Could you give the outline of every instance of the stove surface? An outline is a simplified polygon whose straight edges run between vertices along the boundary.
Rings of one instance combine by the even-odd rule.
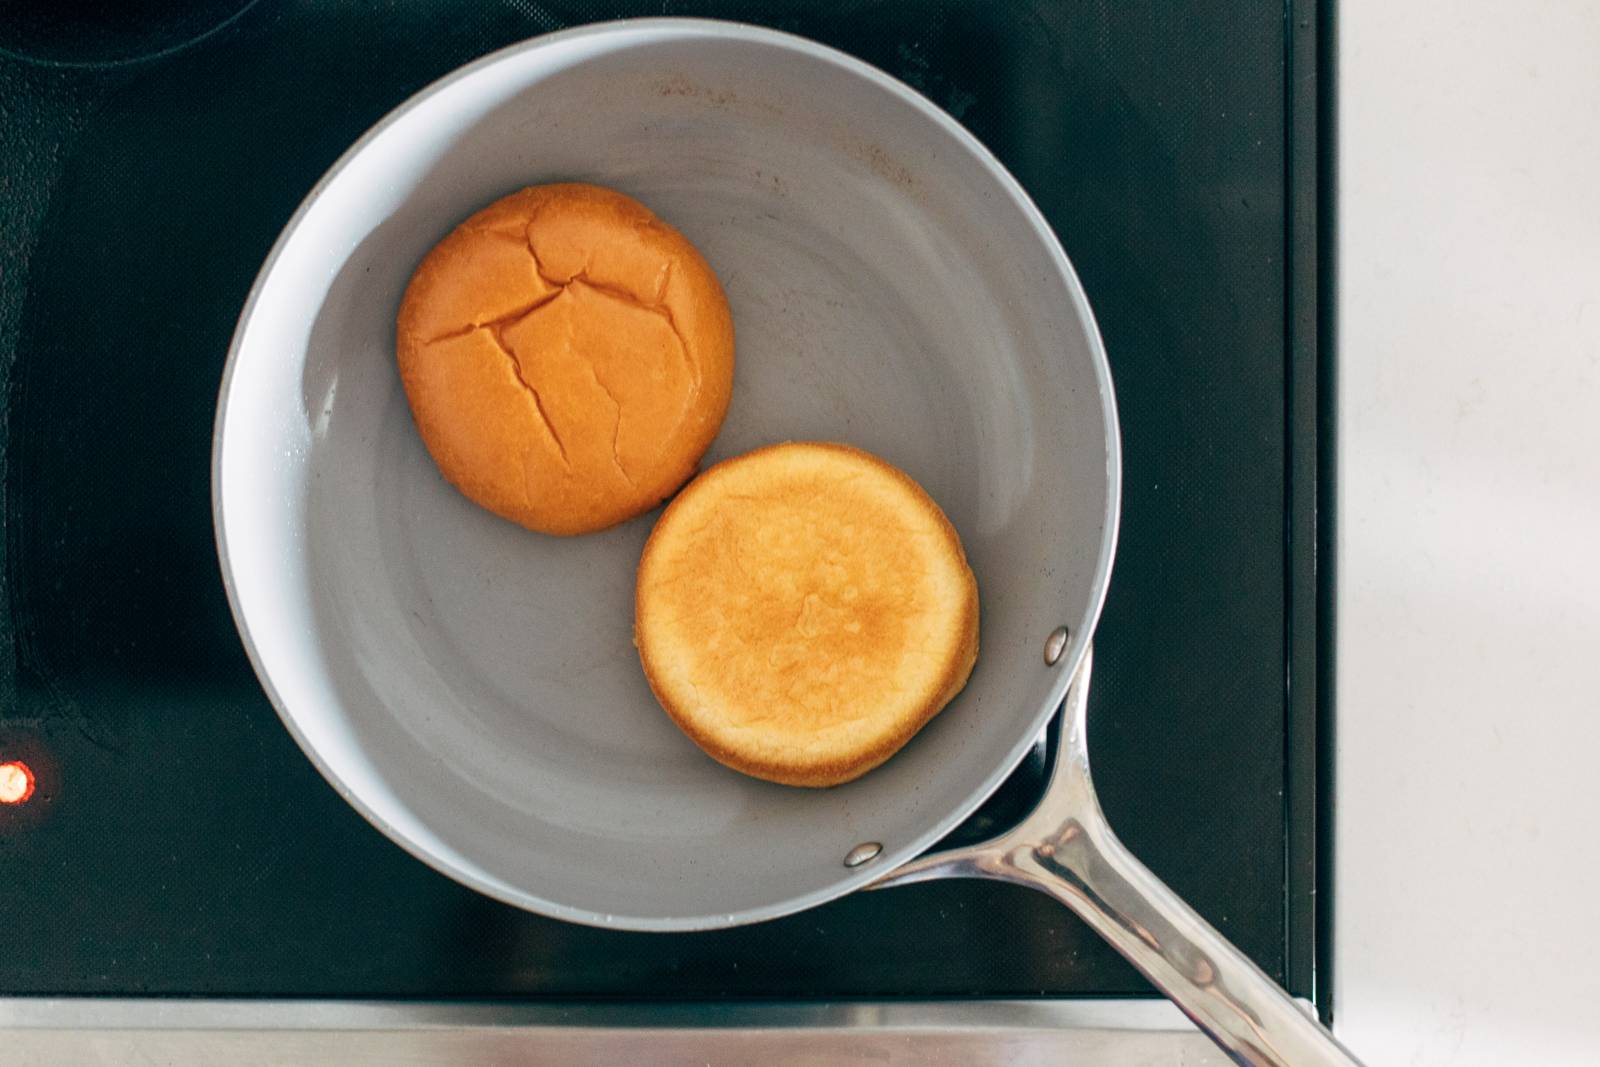
[[[572,23],[635,14],[705,14],[773,25],[841,47],[909,82],[965,124],[1011,168],[1054,225],[1085,284],[1109,349],[1122,414],[1125,478],[1121,549],[1097,644],[1091,719],[1097,783],[1110,819],[1135,853],[1294,994],[1312,992],[1317,789],[1316,607],[1313,571],[1316,354],[1302,315],[1314,290],[1293,205],[1315,191],[1315,174],[1294,165],[1301,103],[1287,71],[1299,31],[1280,6],[1207,3],[1168,7],[901,2],[377,4],[263,0],[203,5],[216,19],[128,27],[116,40],[78,39],[58,22],[20,20],[0,35],[0,462],[4,526],[0,575],[0,761],[25,764],[34,789],[22,803],[3,803],[21,777],[0,772],[0,994],[337,996],[358,998],[748,996],[793,998],[1146,993],[1144,981],[1068,913],[1030,891],[989,883],[941,883],[860,895],[778,922],[709,934],[645,935],[586,929],[522,913],[463,889],[402,853],[346,806],[296,748],[255,680],[229,617],[212,542],[208,474],[213,406],[231,332],[247,290],[277,232],[322,172],[369,125],[424,84],[493,48]],[[1024,812],[1043,781],[1041,752],[963,833],[971,838]],[[139,8],[148,19],[176,18],[175,4]]]

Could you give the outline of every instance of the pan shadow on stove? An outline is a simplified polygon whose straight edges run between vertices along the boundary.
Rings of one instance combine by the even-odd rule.
[[[1009,885],[937,883],[859,894],[792,917],[736,929],[664,936],[597,930],[531,917],[480,896],[461,900],[451,931],[437,942],[452,949],[438,966],[459,969],[464,955],[492,974],[492,987],[537,988],[580,994],[604,987],[659,997],[827,996],[842,969],[856,976],[860,996],[901,996],[922,981],[900,940],[916,931],[919,957],[928,952],[961,952],[974,979],[971,988],[947,988],[946,993],[989,991],[1019,964],[1018,956],[1034,957],[1023,965],[1038,972],[1073,965],[1082,951],[1099,952],[1099,942],[1054,903],[1030,890]],[[1060,729],[1055,722],[1011,780],[942,845],[978,840],[1009,827],[1034,807],[1054,758]],[[996,913],[1017,925],[998,937],[993,924]],[[907,919],[907,914],[937,918],[931,925]],[[1137,988],[1137,979],[1129,972],[1128,988]]]

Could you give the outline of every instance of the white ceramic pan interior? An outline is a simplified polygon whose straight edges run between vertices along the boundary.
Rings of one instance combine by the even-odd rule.
[[[546,37],[490,56],[418,94],[348,152],[302,206],[264,267],[238,329],[221,394],[213,468],[217,535],[234,611],[257,670],[288,727],[335,788],[396,842],[450,876],[513,904],[578,922],[654,930],[703,929],[780,915],[844,894],[917,855],[966,816],[1003,780],[1057,708],[1095,622],[1110,567],[1118,496],[1117,434],[1108,370],[1084,295],[1051,231],[1014,181],[972,137],[912,91],[865,65],[806,41],[740,26],[671,20],[608,25]],[[945,509],[965,542],[982,593],[982,653],[967,689],[893,760],[853,784],[819,792],[749,780],[709,760],[671,724],[648,692],[631,639],[634,568],[656,512],[602,534],[563,539],[530,533],[477,508],[444,483],[416,435],[394,366],[394,316],[404,285],[423,254],[472,210],[525,185],[560,180],[597,182],[630,193],[686,234],[717,269],[733,308],[738,362],[731,409],[707,462],[786,438],[843,440],[880,454],[916,477]],[[1047,635],[1065,623],[1073,638],[1054,667],[1040,655]],[[851,870],[841,861],[861,841],[883,843],[878,859]]]

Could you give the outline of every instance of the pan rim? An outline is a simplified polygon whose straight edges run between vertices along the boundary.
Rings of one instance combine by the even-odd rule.
[[[452,71],[414,93],[382,117],[341,154],[305,196],[276,239],[251,286],[230,341],[219,389],[212,438],[211,495],[215,546],[231,614],[256,677],[295,743],[344,801],[395,844],[439,873],[503,903],[556,919],[601,928],[653,932],[691,932],[745,925],[801,912],[855,892],[925,852],[975,811],[1013,772],[1057,710],[1089,646],[1107,594],[1119,530],[1121,485],[1120,429],[1109,363],[1096,319],[1079,278],[1053,230],[1033,200],[993,153],[951,116],[903,82],[857,58],[801,36],[740,22],[698,18],[656,17],[594,23],[532,37],[497,50]],[[1107,494],[1090,595],[1062,657],[1052,669],[1058,672],[1046,698],[1005,756],[969,794],[914,837],[883,853],[878,862],[847,869],[825,887],[736,912],[683,916],[633,916],[599,912],[541,897],[425,846],[380,814],[347,784],[307,738],[267,671],[233,579],[222,479],[222,458],[233,379],[258,303],[282,255],[312,209],[355,158],[388,129],[426,101],[491,66],[552,45],[591,37],[654,32],[678,38],[699,37],[741,41],[788,50],[833,66],[899,98],[937,126],[980,163],[1020,211],[1060,273],[1085,330],[1096,378],[1105,432]]]

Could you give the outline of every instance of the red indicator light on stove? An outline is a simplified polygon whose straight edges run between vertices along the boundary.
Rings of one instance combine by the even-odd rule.
[[[26,802],[33,794],[35,787],[34,775],[29,767],[21,761],[0,762],[0,804],[16,805]]]

